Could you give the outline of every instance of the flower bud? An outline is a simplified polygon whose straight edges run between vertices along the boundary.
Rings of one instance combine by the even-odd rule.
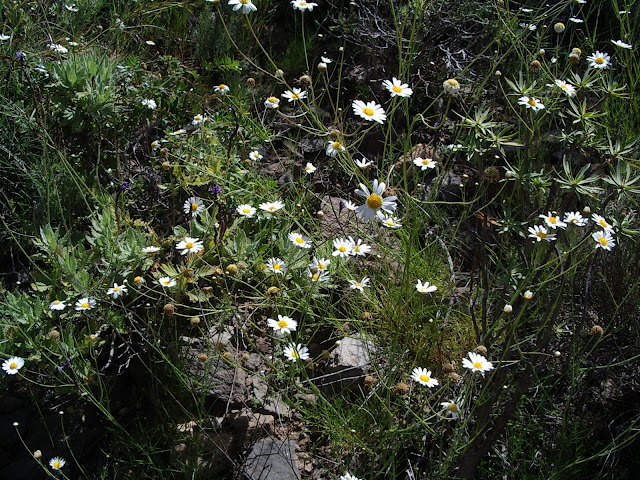
[[[506,315],[510,315],[513,311],[513,309],[512,305],[508,304],[506,304],[503,309],[503,311]]]
[[[175,305],[174,305],[170,303],[164,305],[163,310],[164,315],[168,316],[169,317],[173,316],[175,312]]]
[[[565,26],[562,22],[559,22],[555,23],[553,28],[556,33],[561,33],[565,31]]]
[[[533,296],[533,292],[530,290],[528,290],[524,292],[523,296],[526,301],[527,301],[531,300]]]

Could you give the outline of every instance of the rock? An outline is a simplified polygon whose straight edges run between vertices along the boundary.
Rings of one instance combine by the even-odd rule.
[[[357,337],[345,337],[340,343],[333,353],[334,365],[325,369],[324,374],[314,379],[319,387],[328,387],[333,389],[354,388],[362,383],[366,372],[372,364],[372,356],[375,350],[372,342],[363,338]]]
[[[300,476],[297,458],[295,452],[296,443],[293,441],[284,442],[276,440],[265,439],[255,443],[252,448],[243,467],[243,471],[244,475],[247,480],[299,480]]]

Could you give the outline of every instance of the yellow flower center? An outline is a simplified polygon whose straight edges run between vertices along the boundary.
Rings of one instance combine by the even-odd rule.
[[[337,141],[332,143],[332,148],[335,150],[337,150],[341,148],[341,143]]]
[[[227,88],[228,87],[224,84],[221,84],[217,87],[221,90],[223,90]],[[243,3],[245,3],[244,1]]]
[[[169,285],[171,281],[169,280],[164,280],[163,284],[165,285]]]
[[[536,103],[535,99],[529,99],[527,103],[532,106],[535,106],[536,104]]]
[[[307,2],[303,0],[299,3],[301,7],[302,6],[306,6],[307,4]]]
[[[359,282],[358,282],[354,284],[354,286],[359,287],[363,287],[363,284]]]
[[[61,302],[57,300],[54,300],[52,303],[55,305],[59,305]]]
[[[276,270],[281,270],[281,265],[276,263],[276,264],[273,265],[273,268]]]
[[[602,63],[603,65],[605,61],[603,57],[599,57],[595,58],[595,63],[601,65]]]
[[[192,211],[196,211],[198,209],[199,205],[196,203],[192,203],[191,205],[191,209]]]
[[[85,302],[81,304],[81,307],[84,308],[88,308],[90,305],[90,303],[86,302]]]
[[[353,249],[355,252],[359,252],[361,251],[359,246],[355,245],[353,248]]]
[[[319,279],[319,274],[313,274],[312,277],[313,280],[316,281]]]
[[[598,222],[602,227],[607,228],[608,226],[607,222],[603,219],[600,219]]]
[[[59,469],[60,467],[60,463],[59,461],[55,461],[53,464],[53,468],[55,469]]]
[[[11,364],[10,362],[9,368],[12,369],[16,369],[18,365],[17,364],[16,362],[12,362]]]
[[[281,320],[277,322],[278,327],[282,328],[286,328],[288,326],[288,322],[284,320]]]
[[[138,276],[137,275],[134,279],[135,284],[136,283],[140,283],[142,281],[142,277]]]
[[[476,369],[482,369],[483,365],[481,362],[473,362],[473,367]]]
[[[193,118],[197,121],[201,120],[202,118],[202,116],[201,115],[197,115]]]
[[[449,403],[447,407],[447,411],[448,410],[452,412],[457,412],[458,410],[458,408],[456,404],[454,403]]]
[[[295,350],[294,349],[291,353],[291,357],[294,358],[299,358],[299,353]]]
[[[339,249],[340,252],[344,252],[346,251],[346,247],[342,246],[340,246]]]
[[[546,239],[547,238],[547,234],[543,232],[536,232],[536,236],[537,236],[542,239]]]
[[[248,208],[244,208],[242,211],[247,214],[251,212],[252,211]]]
[[[188,249],[190,249],[194,247],[194,244],[191,242],[189,242],[185,244],[185,248]]]
[[[363,112],[365,115],[370,117],[374,115],[374,111],[370,108],[369,109],[368,107],[363,109]]]
[[[368,207],[375,210],[379,209],[382,205],[383,204],[383,200],[381,196],[376,194],[372,194],[367,198],[366,203]]]
[[[272,212],[276,210],[275,206],[270,206],[269,205],[268,209],[271,213]]]
[[[430,162],[430,160],[428,159],[423,159],[422,162],[423,165],[428,165]]]
[[[269,101],[267,102],[274,103],[278,103],[278,99],[275,97],[272,96],[267,99]]]
[[[549,217],[549,222],[553,224],[556,224],[557,222],[557,218],[555,217]]]
[[[300,244],[304,243],[304,239],[301,237],[297,237],[295,240],[296,242]]]
[[[421,381],[425,382],[429,382],[431,378],[426,375],[420,375],[420,377],[419,377]]]
[[[598,241],[602,246],[606,246],[608,245],[608,241],[607,240],[605,237],[600,237],[599,236]]]
[[[115,286],[114,288],[113,286],[113,291],[116,292],[121,290],[121,287],[117,286]]]
[[[299,94],[293,93],[292,92],[291,98],[293,99],[297,99],[299,98]]]
[[[395,84],[392,88],[393,91],[397,93],[398,93],[402,92],[402,88],[396,85]]]
[[[317,266],[319,269],[324,270],[326,267],[324,263],[319,263]]]
[[[568,87],[568,85],[562,84],[561,83],[560,88],[565,89],[569,88]]]

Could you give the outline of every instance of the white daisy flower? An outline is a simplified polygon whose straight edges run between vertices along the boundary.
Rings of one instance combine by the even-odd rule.
[[[306,166],[305,167],[305,172],[306,174],[310,174],[314,173],[317,169],[311,162],[307,162]]]
[[[536,226],[528,228],[529,233],[528,237],[532,238],[538,242],[545,240],[549,242],[556,239],[556,235],[548,233],[547,228],[540,226],[536,225]]]
[[[556,79],[555,82],[555,86],[559,88],[569,97],[574,97],[576,94],[576,88],[570,83],[566,81],[564,81],[560,79]],[[548,85],[551,86],[553,85]]]
[[[157,108],[157,103],[152,99],[143,99],[141,102],[143,106],[145,106],[150,109],[152,110]]]
[[[369,121],[373,121],[378,123],[383,124],[386,119],[386,115],[382,106],[372,101],[372,102],[365,103],[360,100],[356,100],[352,102],[352,107],[355,115],[359,116],[364,119]]]
[[[278,109],[280,101],[277,97],[271,96],[266,99],[264,103],[265,107],[273,109]]]
[[[345,474],[341,476],[340,476],[339,480],[362,480],[347,472],[345,472]]]
[[[297,329],[297,321],[287,316],[278,315],[278,319],[277,321],[271,318],[267,318],[267,326],[271,328],[279,335],[285,334],[289,334]]]
[[[151,40],[149,40],[145,41],[146,44],[150,46],[155,46],[156,44],[155,42]]]
[[[626,49],[631,49],[632,47],[632,45],[624,42],[621,40],[611,40],[612,43],[619,48]]]
[[[537,30],[537,26],[534,24],[520,23],[519,26],[530,31],[534,31]]]
[[[214,87],[214,92],[223,95],[227,94],[230,90],[230,88],[228,85],[224,84],[219,84],[218,86]]]
[[[292,90],[288,90],[281,94],[282,97],[287,99],[289,103],[306,98],[307,94],[307,92],[302,90],[298,88],[293,88]]]
[[[528,109],[531,109],[537,112],[538,111],[543,109],[546,107],[538,99],[526,96],[519,97],[518,104],[523,105]]]
[[[205,116],[201,114],[198,114],[194,116],[192,121],[192,125],[196,126],[201,124],[205,122],[207,120]]]
[[[329,141],[326,149],[326,153],[328,156],[335,157],[337,156],[339,152],[345,151],[345,147],[338,141]]]
[[[570,17],[569,20],[570,21],[574,23],[576,23],[580,24],[584,23],[584,20],[576,17]]]
[[[256,150],[249,152],[249,158],[254,161],[259,161],[263,159],[263,156]]]
[[[324,63],[329,64],[333,62],[334,61],[330,58],[323,56],[321,56],[321,61]]]
[[[587,220],[582,216],[580,212],[566,212],[563,221],[569,225],[572,224],[580,227],[587,225]]]
[[[349,241],[350,241],[352,245],[351,254],[353,256],[363,256],[371,252],[372,247],[367,244],[364,244],[362,238],[355,241],[351,238],[353,237],[349,237]]]
[[[124,285],[119,285],[115,282],[112,287],[107,290],[107,295],[111,296],[115,299],[124,294],[127,293],[127,287]]]
[[[492,363],[488,361],[484,356],[477,354],[473,352],[469,352],[468,355],[469,359],[465,358],[462,361],[462,366],[471,370],[474,372],[479,372],[484,376],[485,372],[492,370],[494,367]]]
[[[438,164],[433,159],[429,158],[424,158],[418,157],[413,160],[414,165],[415,165],[421,168],[422,171],[426,170],[436,168],[434,167]]]
[[[155,253],[161,250],[159,247],[153,246],[149,246],[147,247],[143,247],[141,251],[146,254]]]
[[[78,12],[79,10],[76,6],[75,4],[70,4],[72,5],[65,4],[65,8],[69,11],[72,12]]]
[[[173,287],[177,284],[176,280],[170,277],[162,277],[158,279],[158,283],[163,287],[168,288]]]
[[[0,34],[0,41],[5,41],[10,39],[11,37],[10,35],[2,34]]]
[[[175,131],[169,133],[170,136],[175,136],[182,135],[187,133],[186,129],[185,129],[182,128]]]
[[[596,248],[600,248],[609,251],[616,245],[614,239],[611,234],[611,231],[605,230],[601,230],[603,231],[596,232],[592,234],[592,237],[596,243]]]
[[[357,209],[357,205],[352,202],[352,201],[349,200],[344,202],[344,208],[348,210],[349,211],[353,211],[354,213]]]
[[[363,169],[364,169],[372,165],[372,162],[371,162],[367,159],[363,157],[362,160],[354,160],[355,163],[358,168]]]
[[[152,150],[158,150],[161,146],[161,142],[158,140],[152,141],[150,145]]]
[[[437,288],[435,285],[431,285],[428,281],[425,281],[424,283],[420,280],[418,280],[416,286],[416,290],[421,293],[429,293],[433,292],[437,290]]]
[[[308,268],[307,272],[309,277],[312,282],[317,283],[321,283],[326,282],[330,280],[330,278],[327,272],[325,271],[316,270],[315,272]]]
[[[367,277],[363,277],[362,280],[358,281],[354,280],[348,280],[351,289],[361,291],[359,292],[364,293],[364,288],[370,287],[369,286],[370,279]]]
[[[23,358],[17,357],[11,357],[3,362],[2,369],[9,375],[14,375],[18,373],[19,369],[23,367],[25,362]]]
[[[55,310],[60,311],[65,309],[66,305],[64,301],[60,301],[56,299],[50,303],[49,308],[51,310]]]
[[[306,0],[292,0],[291,3],[295,11],[295,9],[297,9],[303,12],[307,11],[312,11],[314,7],[318,5],[315,3],[306,2]]]
[[[434,387],[439,385],[439,381],[431,377],[431,372],[424,368],[417,367],[413,369],[411,377],[413,380],[421,384],[430,388]]]
[[[284,261],[278,258],[272,258],[267,261],[267,268],[271,271],[276,274],[282,274],[286,273],[287,269],[287,265],[284,262]]]
[[[270,214],[272,214],[276,212],[284,207],[284,203],[280,201],[276,201],[274,202],[269,202],[261,203],[259,206],[260,209]]]
[[[252,12],[257,11],[257,7],[253,4],[251,0],[229,0],[227,5],[233,6],[233,11],[237,11],[241,9],[241,14],[248,14]]]
[[[563,229],[567,227],[567,225],[565,222],[561,221],[561,217],[558,215],[553,215],[550,211],[547,215],[540,214],[539,217],[543,219],[548,227],[555,229],[557,228],[561,228]]]
[[[403,226],[402,225],[397,217],[392,215],[384,215],[380,220],[381,223],[384,227],[394,229],[400,228]]]
[[[86,297],[83,297],[75,302],[75,310],[78,311],[83,311],[92,309],[95,305],[96,303],[95,299]]]
[[[195,218],[202,213],[205,209],[202,199],[198,197],[190,197],[183,203],[183,210],[186,216],[187,215],[191,214],[192,218]]]
[[[458,95],[460,92],[460,85],[458,81],[455,79],[451,78],[446,80],[443,83],[443,88],[445,92],[446,93],[453,96]]]
[[[599,215],[595,214],[593,214],[591,220],[592,218],[592,221],[599,225],[603,230],[608,231],[612,233],[614,233],[614,229],[612,225],[607,222],[605,218]]]
[[[446,402],[441,402],[440,405],[445,411],[445,413],[453,419],[457,419],[459,416],[459,406],[453,401],[444,401]]]
[[[312,261],[309,265],[309,268],[313,270],[314,269],[321,271],[327,271],[328,267],[331,263],[329,259],[324,259],[326,258],[317,259],[315,256]]]
[[[247,204],[242,204],[237,207],[236,211],[241,215],[245,217],[250,218],[254,217],[256,213],[256,209],[252,206]]]
[[[198,238],[187,237],[186,236],[184,240],[176,244],[176,249],[181,250],[181,255],[185,255],[188,253],[198,253],[204,249],[202,241],[200,242]]]
[[[339,238],[333,239],[333,244],[334,250],[332,254],[334,256],[339,256],[343,258],[347,257],[351,255],[351,251],[353,246],[351,242],[347,239]]]
[[[59,457],[55,457],[51,459],[49,463],[50,467],[54,470],[59,470],[66,464],[65,460]]]
[[[384,218],[384,212],[391,214],[396,210],[396,196],[382,197],[386,186],[384,182],[379,182],[375,178],[371,192],[364,184],[360,183],[360,188],[355,190],[356,194],[365,198],[365,204],[357,207],[356,211],[366,220],[374,220],[376,217],[380,219]]]
[[[410,97],[414,91],[405,83],[404,84],[393,76],[392,80],[384,80],[383,85],[390,93],[392,98],[396,96],[402,97]]]
[[[49,48],[53,51],[57,52],[58,53],[64,54],[68,52],[68,49],[60,44],[54,43],[53,43],[49,45]]]
[[[295,245],[301,248],[307,249],[311,248],[311,240],[307,237],[296,232],[291,232],[288,236],[289,240]]]
[[[595,52],[595,53],[587,57],[587,59],[590,63],[589,62],[589,66],[596,69],[607,69],[610,65],[610,57],[608,54],[598,51]]]
[[[288,360],[292,361],[303,360],[307,360],[309,357],[308,348],[299,344],[290,343],[286,346],[283,351],[284,355]]]

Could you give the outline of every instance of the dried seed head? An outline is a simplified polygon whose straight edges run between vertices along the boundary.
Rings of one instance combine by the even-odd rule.
[[[245,351],[242,355],[241,360],[244,362],[248,361],[250,358],[250,354],[246,352]]]
[[[603,328],[599,325],[595,325],[591,327],[589,331],[589,334],[593,336],[602,336],[604,332]]]
[[[487,355],[487,348],[483,345],[478,345],[480,346],[476,347],[475,352],[478,354],[485,356]]]
[[[59,340],[60,338],[60,333],[58,330],[54,329],[48,333],[48,337],[53,340]]]
[[[206,353],[200,353],[198,356],[198,361],[201,363],[206,363],[208,359],[208,357]]]
[[[394,389],[398,394],[403,395],[407,394],[409,391],[409,387],[406,383],[402,382],[398,382],[394,387]]]
[[[173,316],[175,312],[175,305],[174,305],[170,303],[164,305],[163,310],[164,315],[168,316],[169,317]]]
[[[364,379],[364,385],[369,388],[370,388],[377,384],[378,382],[378,380],[374,377],[370,375],[366,375]]]
[[[452,372],[448,374],[449,379],[454,382],[459,382],[461,377],[460,376],[460,375],[455,372]]]
[[[231,353],[227,351],[225,351],[222,356],[225,360],[229,361],[233,359],[233,357]]]
[[[190,319],[190,325],[193,327],[197,327],[200,323],[201,320],[200,319],[198,316],[195,316]]]
[[[565,26],[562,22],[558,22],[554,24],[554,31],[557,33],[561,33],[565,31]]]
[[[272,286],[267,289],[267,295],[271,296],[272,297],[278,296],[280,291],[278,287],[274,286]]]
[[[536,60],[534,60],[530,62],[529,66],[530,70],[535,71],[539,70],[541,69],[541,65],[540,61]]]
[[[311,86],[312,84],[312,80],[310,76],[305,74],[298,78],[298,83],[301,84]]]
[[[160,156],[167,159],[169,152],[168,148],[164,147],[160,149]],[[166,162],[164,163],[163,164],[163,168],[169,168],[164,166]]]
[[[486,168],[483,175],[485,180],[491,183],[495,183],[499,181],[500,177],[500,173],[496,167],[491,166]]]
[[[246,83],[248,86],[253,87],[256,85],[256,82],[254,78],[253,77],[249,77],[248,79],[247,77]]]
[[[361,316],[361,320],[364,321],[370,321],[374,319],[374,317],[373,313],[365,311],[366,312],[362,312]]]
[[[451,373],[455,371],[455,366],[454,368],[453,364],[448,363],[443,365],[443,371],[446,373]]]
[[[226,270],[227,274],[232,275],[236,275],[238,272],[238,266],[234,264],[229,264],[226,268]]]

